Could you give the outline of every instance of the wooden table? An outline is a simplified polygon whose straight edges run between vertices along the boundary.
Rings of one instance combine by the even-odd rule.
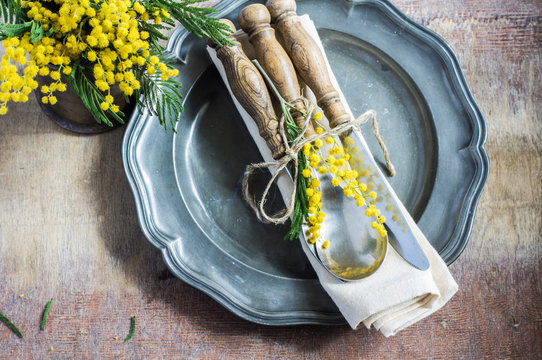
[[[33,96],[28,103],[11,106],[8,115],[0,119],[0,312],[8,315],[24,333],[24,339],[19,339],[4,326],[0,325],[0,358],[68,359],[241,358],[464,358],[471,359],[534,358],[542,356],[542,281],[540,276],[542,253],[542,84],[542,3],[538,0],[482,0],[478,1],[396,0],[396,5],[414,19],[443,36],[456,52],[472,91],[487,121],[489,132],[486,148],[491,160],[490,175],[479,204],[470,241],[464,253],[450,268],[461,288],[442,310],[391,338],[364,329],[354,332],[346,326],[334,327],[315,326],[269,327],[249,323],[231,314],[207,296],[171,276],[162,261],[159,252],[146,241],[138,226],[132,195],[125,178],[120,151],[123,128],[98,136],[79,136],[64,131],[44,116]],[[54,300],[46,330],[39,331],[41,312],[50,297]],[[127,334],[131,316],[137,316],[135,337],[126,344],[122,341]]]

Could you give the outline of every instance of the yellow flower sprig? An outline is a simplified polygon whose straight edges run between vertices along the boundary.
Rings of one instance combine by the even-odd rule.
[[[219,43],[226,41],[227,30],[217,20],[205,16],[213,10],[188,6],[194,1],[184,0],[173,2],[153,0],[140,1],[126,0],[5,0],[0,4],[3,13],[9,13],[8,24],[0,25],[0,37],[6,50],[0,64],[0,114],[6,114],[8,102],[23,102],[28,100],[28,94],[38,87],[36,76],[49,77],[53,83],[41,88],[43,103],[54,104],[58,101],[54,93],[65,91],[68,82],[99,121],[109,123],[106,113],[121,122],[122,114],[111,93],[111,87],[116,86],[128,97],[135,96],[140,104],[158,106],[154,111],[164,125],[167,115],[176,118],[182,107],[180,100],[180,83],[173,80],[179,72],[161,57],[163,49],[158,40],[167,39],[160,30],[175,25],[172,16],[183,23],[185,17],[190,18],[189,24],[197,23],[200,27],[190,25],[190,31],[194,31],[199,36],[202,29],[213,32]],[[23,67],[23,76],[18,75],[17,66]],[[160,93],[166,94],[161,103]],[[147,99],[140,102],[140,94]]]
[[[320,236],[321,225],[326,217],[322,209],[320,182],[313,174],[318,173],[322,175],[332,174],[331,185],[342,187],[345,196],[353,199],[358,207],[366,207],[365,216],[374,217],[371,227],[377,231],[381,236],[385,236],[387,232],[384,226],[385,218],[376,207],[377,192],[371,190],[366,183],[361,181],[361,176],[356,169],[350,169],[351,152],[357,152],[357,148],[353,147],[355,141],[350,137],[346,137],[342,140],[348,146],[344,147],[331,136],[325,139],[326,144],[331,145],[328,156],[323,158],[321,147],[325,144],[320,138],[311,143],[304,144],[303,153],[307,160],[307,167],[302,170],[302,174],[308,181],[307,194],[309,198],[309,227],[306,233],[308,242],[314,244]],[[322,242],[322,248],[328,248],[331,242],[327,239]],[[313,120],[317,121],[321,119],[322,113],[316,113]],[[316,127],[316,133],[321,134],[325,131],[322,127]]]

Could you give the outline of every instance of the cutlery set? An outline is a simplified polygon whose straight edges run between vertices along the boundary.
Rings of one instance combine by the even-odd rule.
[[[379,211],[385,220],[387,235],[383,236],[372,228],[370,218],[364,215],[365,209],[356,205],[355,200],[346,198],[341,187],[331,185],[332,174],[315,174],[320,184],[322,208],[326,210],[327,219],[322,225],[321,236],[312,244],[307,242],[305,230],[301,235],[302,246],[309,246],[311,252],[332,275],[344,281],[356,280],[367,277],[377,270],[385,257],[387,240],[409,264],[421,270],[429,269],[429,262],[397,206],[399,201],[377,165],[358,127],[354,126],[338,135],[338,142],[343,144],[345,149],[356,149],[350,156],[349,167],[355,169],[361,181],[365,181],[371,189],[378,190],[378,196],[373,203],[379,204]],[[305,29],[295,11],[296,5],[294,0],[269,0],[266,5],[252,4],[240,11],[238,18],[241,29],[247,34],[259,64],[282,98],[294,106],[291,114],[297,126],[304,129],[304,138],[315,137],[314,125],[306,120],[307,109],[302,97],[298,76],[314,95],[317,105],[322,109],[331,129],[352,122],[353,118],[339,92],[333,85],[324,55],[315,40]],[[256,123],[260,134],[271,151],[273,159],[277,160],[285,156],[285,147],[281,133],[279,116],[275,112],[271,94],[260,71],[246,54],[237,38],[240,33],[229,20],[220,19],[231,28],[233,45],[219,47],[207,38],[208,45],[215,48],[218,59],[222,62],[231,90],[235,97]],[[322,245],[327,239],[332,239],[330,247]]]

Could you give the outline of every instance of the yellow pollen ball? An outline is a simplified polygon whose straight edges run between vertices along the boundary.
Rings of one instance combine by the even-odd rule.
[[[348,136],[344,139],[345,144],[350,145],[348,146],[352,146],[354,143],[354,139],[352,137]]]

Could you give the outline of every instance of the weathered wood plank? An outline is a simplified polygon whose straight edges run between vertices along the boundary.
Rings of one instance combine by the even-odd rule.
[[[489,135],[486,147],[491,160],[491,172],[479,205],[471,239],[464,253],[450,268],[460,286],[460,291],[444,309],[389,339],[365,330],[354,332],[346,327],[303,326],[291,327],[265,327],[240,320],[205,295],[169,275],[158,252],[144,238],[139,229],[130,191],[126,182],[119,152],[123,130],[90,137],[72,135],[57,127],[43,115],[34,99],[27,104],[11,107],[9,115],[0,119],[0,311],[8,315],[23,331],[25,339],[18,339],[5,326],[0,326],[0,358],[109,359],[186,358],[227,359],[250,358],[296,358],[319,359],[354,358],[458,358],[469,359],[538,358],[542,352],[542,281],[540,276],[542,251],[542,86],[540,80],[542,76],[542,4],[538,1],[487,0],[477,1],[397,0],[396,5],[410,16],[443,36],[456,52],[472,91],[487,120]],[[55,297],[45,332],[39,331],[41,311],[51,297]],[[130,315],[137,317],[136,333],[129,343],[121,342],[128,332]]]

